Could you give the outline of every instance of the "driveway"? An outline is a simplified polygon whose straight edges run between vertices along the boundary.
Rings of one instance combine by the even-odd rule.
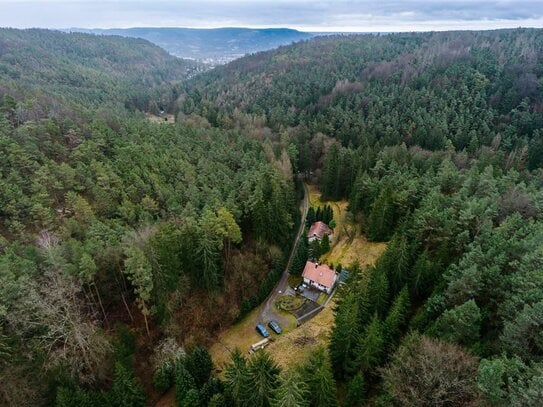
[[[279,281],[266,300],[261,307],[259,318],[261,322],[266,323],[271,320],[276,320],[283,326],[287,326],[289,322],[286,318],[276,311],[274,304],[277,298],[290,292],[290,288],[288,285],[289,267],[294,256],[297,245],[305,229],[305,223],[309,205],[309,192],[306,184],[303,182],[304,196],[300,205],[300,209],[302,214],[299,229],[292,247],[290,255],[284,271]]]

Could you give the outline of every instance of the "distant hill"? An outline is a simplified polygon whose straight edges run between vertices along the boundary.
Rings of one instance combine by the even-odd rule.
[[[215,65],[229,62],[247,54],[276,48],[280,46],[311,38],[315,35],[290,29],[260,29],[238,28],[201,29],[183,28],[140,28],[118,29],[87,29],[73,28],[68,31],[142,38],[160,46],[172,54],[179,57],[193,59]]]
[[[38,29],[25,30],[7,29],[0,29],[0,98],[8,94],[19,100],[33,100],[33,105],[42,104],[46,114],[56,102],[62,100],[63,107],[67,104],[91,107],[114,102],[133,108],[148,110],[150,99],[165,92],[160,92],[161,87],[178,83],[198,71],[199,66],[196,62],[175,58],[159,47],[143,39],[125,38],[114,36],[98,36],[80,33],[65,33],[57,31]],[[159,100],[155,105],[164,105]]]

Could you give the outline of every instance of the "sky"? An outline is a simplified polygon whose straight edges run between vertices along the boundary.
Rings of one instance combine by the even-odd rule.
[[[235,27],[288,27],[305,31],[366,32],[430,31],[460,29],[481,29],[531,27],[543,28],[543,0],[349,0],[322,1],[317,0],[144,0],[0,0],[0,27],[28,28],[32,27],[53,28],[193,27],[198,28]]]

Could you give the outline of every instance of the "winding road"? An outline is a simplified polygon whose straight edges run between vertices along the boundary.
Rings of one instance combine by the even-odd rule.
[[[285,291],[289,288],[288,283],[289,269],[293,258],[296,252],[296,248],[305,228],[305,224],[309,206],[309,191],[305,181],[303,184],[304,196],[300,205],[301,213],[301,219],[299,229],[293,244],[289,258],[280,280],[274,288],[266,300],[262,305],[258,320],[266,324],[271,320],[277,320],[282,326],[286,326],[289,322],[282,315],[276,312],[274,305],[275,300],[280,296],[284,295]]]

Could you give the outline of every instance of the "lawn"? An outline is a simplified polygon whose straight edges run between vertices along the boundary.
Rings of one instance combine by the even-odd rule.
[[[320,192],[315,185],[308,185],[309,191],[309,201],[310,205],[315,207],[327,204],[332,207],[336,224],[331,251],[320,258],[321,262],[337,265],[349,266],[357,260],[361,266],[372,265],[383,252],[386,247],[386,243],[381,243],[369,242],[360,232],[360,227],[354,220],[351,214],[347,211],[348,203],[346,200],[325,202],[320,199]]]
[[[290,369],[299,364],[303,363],[314,350],[319,346],[327,347],[329,343],[329,335],[334,323],[333,306],[334,308],[334,300],[333,298],[326,308],[325,308],[313,318],[296,329],[276,337],[275,341],[269,345],[266,349],[280,366],[285,369]]]
[[[251,345],[263,339],[256,331],[255,327],[257,323],[262,322],[258,320],[260,313],[260,306],[254,310],[241,321],[221,334],[216,342],[209,350],[214,363],[220,373],[224,366],[229,360],[229,356],[231,351],[237,348],[245,355],[248,356],[248,351]],[[296,327],[297,323],[295,317],[291,314],[285,312],[281,314],[290,321],[286,327],[283,323],[281,326],[283,330],[283,335],[291,331]],[[276,340],[279,336],[269,331],[272,339]]]

